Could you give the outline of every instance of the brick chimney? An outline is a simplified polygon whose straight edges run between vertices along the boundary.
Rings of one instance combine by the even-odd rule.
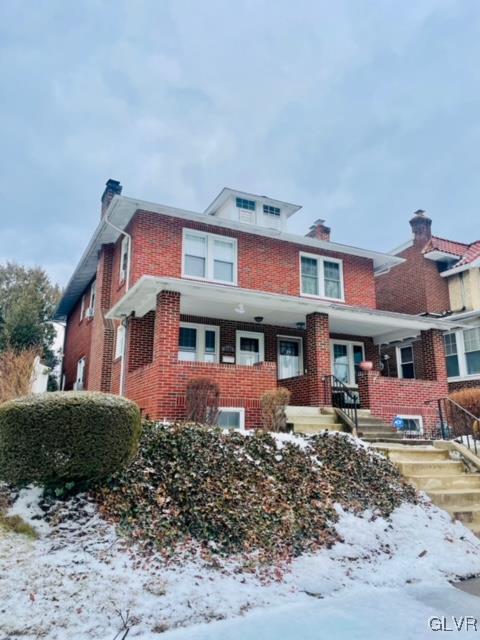
[[[103,217],[111,201],[115,195],[121,195],[123,187],[119,181],[112,179],[108,179],[106,183],[105,189],[101,198],[101,217]]]
[[[432,220],[427,216],[423,210],[417,210],[414,214],[413,218],[410,221],[414,239],[414,244],[424,246],[431,238],[431,230]]]
[[[325,220],[321,219],[317,219],[311,227],[309,231],[306,235],[306,237],[316,238],[320,240],[329,241],[330,239],[330,235],[331,229],[324,224]]]

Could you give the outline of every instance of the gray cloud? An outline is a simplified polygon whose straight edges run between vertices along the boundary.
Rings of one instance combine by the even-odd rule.
[[[408,217],[419,206],[432,214],[435,232],[467,241],[479,237],[477,203],[480,197],[478,148],[480,143],[479,100],[480,8],[475,4],[441,0],[421,0],[409,3],[346,0],[337,2],[243,0],[236,3],[211,0],[137,0],[28,3],[6,0],[0,4],[0,135],[2,149],[0,179],[1,213],[0,258],[42,265],[59,281],[65,283],[98,221],[100,193],[108,176],[122,180],[125,194],[202,211],[224,184],[304,204],[304,209],[291,220],[291,230],[304,234],[313,218],[326,217],[336,240],[386,250],[408,237]]]

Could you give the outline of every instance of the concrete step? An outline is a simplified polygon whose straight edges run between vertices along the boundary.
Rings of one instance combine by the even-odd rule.
[[[460,489],[444,490],[429,490],[428,494],[434,504],[441,507],[449,510],[453,507],[461,511],[465,507],[466,507],[465,511],[469,511],[471,507],[480,507],[480,487],[479,489],[459,490]]]
[[[401,439],[401,435],[397,434],[394,432],[389,432],[381,430],[364,432],[361,428],[358,431],[358,436],[365,440],[374,440],[379,441],[383,438],[388,438],[392,439],[397,440]]]
[[[369,426],[362,425],[358,425],[358,431],[367,434],[371,432],[375,433],[382,432],[390,434],[395,433],[393,434],[403,435],[392,428],[379,424],[381,425],[367,425]]]
[[[383,421],[379,419],[375,419],[370,417],[371,418],[357,418],[357,419],[359,426],[366,427],[371,426],[375,427],[382,426],[386,428],[393,428],[392,426],[387,424]]]
[[[452,505],[445,509],[451,516],[455,520],[459,520],[467,526],[473,530],[473,528],[480,529],[480,507],[467,507],[460,505]]]
[[[311,406],[302,406],[288,405],[285,410],[288,419],[291,415],[294,416],[317,416],[322,415],[321,409],[319,407]]]
[[[437,462],[449,459],[449,452],[446,450],[440,450],[433,447],[427,447],[419,446],[403,447],[400,445],[399,449],[392,446],[387,448],[386,455],[395,463],[413,462],[417,461],[422,462]]]
[[[316,424],[301,423],[301,424],[294,423],[294,432],[297,433],[310,434],[321,433],[324,431],[343,431],[343,425],[340,423]]]
[[[291,414],[291,415],[287,417],[287,420],[295,424],[313,424],[326,425],[339,422],[337,418],[334,414],[308,415],[295,415]]]
[[[429,477],[450,476],[460,474],[464,474],[465,468],[462,462],[446,459],[446,460],[437,461],[433,462],[423,461],[396,462],[396,464],[403,475],[408,478],[413,477]]]
[[[428,492],[436,490],[461,490],[480,489],[480,474],[462,473],[445,475],[438,476],[430,475],[408,476],[408,480],[414,484],[417,489]]]

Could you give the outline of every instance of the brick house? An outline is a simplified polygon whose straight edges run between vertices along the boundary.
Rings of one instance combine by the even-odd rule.
[[[184,417],[186,385],[190,379],[206,375],[220,385],[221,425],[252,427],[260,423],[260,395],[280,385],[291,389],[293,405],[321,407],[332,404],[325,378],[333,374],[357,393],[362,405],[389,422],[397,415],[416,416],[428,429],[436,423],[435,407],[424,403],[447,394],[443,332],[454,326],[445,319],[421,317],[376,309],[375,274],[403,267],[403,258],[331,242],[330,231],[320,219],[305,237],[286,232],[287,219],[300,209],[298,205],[224,188],[203,214],[124,197],[120,183],[110,179],[102,196],[101,219],[63,295],[56,316],[66,319],[63,377],[65,389],[79,388],[124,394],[137,402],[145,415],[158,420]],[[422,375],[413,380],[398,380],[381,375],[380,345],[411,336],[417,338],[422,359]],[[360,361],[373,361],[373,372],[359,373]]]
[[[403,258],[404,262],[393,270],[379,275],[376,279],[377,304],[379,308],[397,312],[420,314],[431,317],[446,317],[457,325],[444,335],[449,390],[453,391],[467,387],[480,387],[480,241],[467,244],[435,236],[431,233],[432,221],[423,211],[418,210],[410,221],[412,236],[409,241],[392,251],[392,255]],[[421,370],[421,346],[415,338],[383,348],[382,358],[384,366],[391,376],[414,378]]]

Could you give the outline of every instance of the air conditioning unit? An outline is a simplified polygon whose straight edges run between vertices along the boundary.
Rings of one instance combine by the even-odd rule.
[[[92,319],[94,316],[94,308],[92,307],[87,308],[87,309],[85,313],[85,317],[88,319]]]

